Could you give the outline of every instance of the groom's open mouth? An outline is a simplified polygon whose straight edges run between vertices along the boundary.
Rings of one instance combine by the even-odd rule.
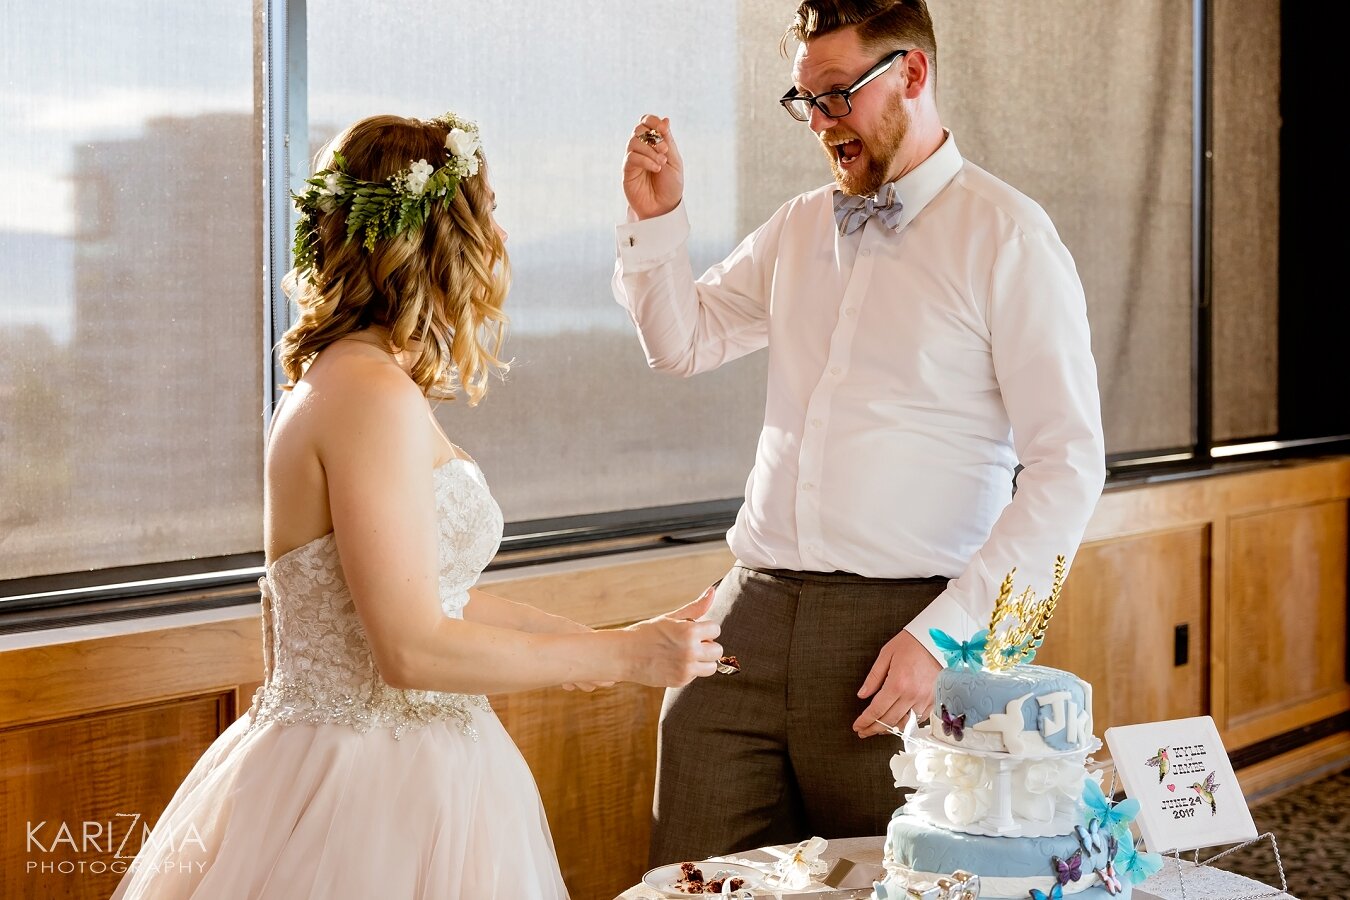
[[[855,163],[863,153],[863,144],[858,138],[841,138],[839,139],[830,139],[828,143],[833,151],[837,161],[841,168],[846,169]]]

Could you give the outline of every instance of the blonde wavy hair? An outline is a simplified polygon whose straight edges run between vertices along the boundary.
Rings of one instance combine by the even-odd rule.
[[[379,241],[371,252],[363,247],[359,235],[348,241],[345,209],[318,214],[318,239],[313,269],[302,274],[292,270],[283,281],[283,290],[299,307],[299,317],[277,345],[281,367],[294,386],[321,350],[345,336],[374,326],[388,330],[391,351],[412,353],[411,376],[426,396],[450,400],[462,389],[472,407],[483,397],[490,373],[504,374],[509,365],[500,356],[508,320],[502,308],[511,277],[506,249],[492,217],[494,199],[486,179],[485,161],[476,175],[463,178],[451,202],[433,202],[422,230]],[[383,115],[362,119],[337,136],[316,156],[315,172],[331,167],[335,150],[345,158],[347,173],[361,180],[382,182],[421,158],[438,167],[445,161],[447,126],[438,122]]]

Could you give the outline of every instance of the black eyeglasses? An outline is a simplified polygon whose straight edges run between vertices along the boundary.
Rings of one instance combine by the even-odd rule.
[[[815,96],[800,95],[795,87],[790,89],[779,101],[793,118],[802,122],[809,122],[813,106],[830,118],[839,120],[851,113],[851,95],[887,71],[894,62],[911,51],[902,49],[892,52],[877,63],[847,88],[825,92]]]

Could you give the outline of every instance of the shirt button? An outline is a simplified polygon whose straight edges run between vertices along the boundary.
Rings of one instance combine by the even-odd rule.
[[[842,370],[839,366],[835,366],[830,368],[830,374],[836,376],[840,375]]]
[[[855,307],[850,307],[845,310],[845,314],[850,317],[855,316],[857,311]]]
[[[864,249],[860,251],[860,255],[864,257],[870,256],[871,251],[868,249]]]
[[[813,483],[807,482],[802,485],[802,490],[807,491],[811,491],[815,487]]]
[[[821,427],[823,423],[821,419],[817,418],[811,420],[811,426],[815,428]]]

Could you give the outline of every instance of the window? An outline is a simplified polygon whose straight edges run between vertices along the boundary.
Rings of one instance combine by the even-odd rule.
[[[478,408],[447,402],[438,412],[449,436],[479,460],[509,521],[536,520],[722,500],[742,493],[763,416],[763,354],[688,381],[649,371],[628,316],[611,297],[615,226],[625,213],[620,170],[625,144],[636,120],[647,111],[669,116],[688,171],[685,200],[693,222],[692,251],[696,268],[715,263],[739,241],[746,186],[739,120],[747,103],[741,46],[776,43],[774,33],[742,34],[737,4],[704,0],[667,8],[607,0],[585,6],[542,2],[506,3],[499,14],[466,20],[466,8],[401,0],[363,8],[335,0],[308,0],[309,142],[315,150],[351,121],[379,112],[431,118],[449,108],[479,123],[498,201],[498,219],[508,232],[513,281],[506,308],[512,319],[506,353],[516,361],[505,383],[494,383]],[[814,178],[826,180],[829,173],[817,165]]]
[[[6,5],[0,32],[0,176],[8,196],[0,208],[0,566],[0,581],[256,552],[260,548],[262,408],[261,198],[259,120],[254,98],[253,10],[247,1],[206,5],[129,2],[101,5],[94,15],[83,5],[55,0],[38,13],[15,4]]]
[[[701,523],[715,536],[737,506],[753,455],[765,395],[763,353],[688,381],[648,371],[631,324],[612,298],[613,228],[625,210],[619,178],[624,141],[641,113],[669,115],[685,159],[695,268],[716,262],[792,195],[829,179],[817,142],[777,106],[791,68],[777,48],[790,6],[774,0],[692,0],[675,8],[602,0],[585,6],[514,0],[476,17],[464,6],[391,0],[374,8],[328,0],[258,0],[204,6],[119,0],[91,16],[70,0],[51,0],[39,17],[10,3],[0,14],[0,174],[9,191],[0,209],[0,613],[139,594],[138,609],[165,609],[196,584],[230,585],[236,603],[259,572],[263,427],[276,384],[267,350],[288,317],[276,291],[290,237],[287,192],[309,173],[306,158],[348,122],[377,111],[429,117],[451,109],[480,122],[513,262],[509,376],[476,408],[448,402],[437,411],[450,436],[480,460],[506,513],[514,547]],[[1278,302],[1280,179],[1293,101],[1281,95],[1274,55],[1255,68],[1244,61],[1281,47],[1282,8],[1276,0],[1177,5],[1169,0],[1051,1],[1009,15],[992,5],[932,1],[939,34],[939,104],[965,155],[1044,205],[1073,253],[1086,288],[1111,461],[1123,469],[1252,452],[1254,439],[1284,436],[1285,393],[1312,364],[1280,350],[1294,306]]]

